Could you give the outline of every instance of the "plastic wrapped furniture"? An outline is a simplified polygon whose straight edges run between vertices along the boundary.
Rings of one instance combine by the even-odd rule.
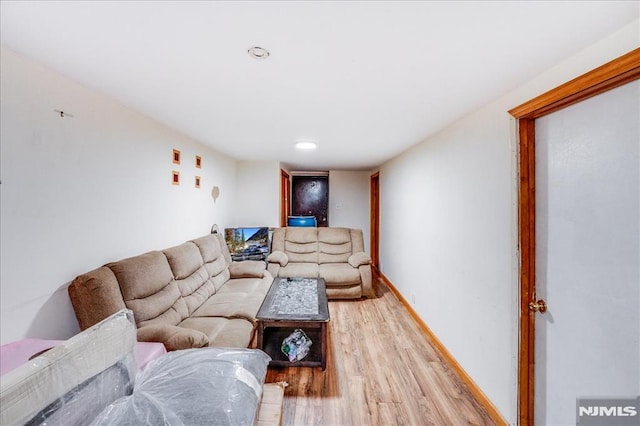
[[[214,424],[219,425],[253,425],[256,421],[263,390],[263,385],[270,357],[260,350],[250,349],[201,348],[196,349],[173,351],[152,362],[138,378],[132,395],[121,398],[110,405],[93,421],[92,425],[139,425],[143,424],[196,425]]]
[[[134,346],[136,342],[136,329],[131,312],[123,310],[40,355],[25,364],[2,376],[0,390],[0,425],[18,425],[22,424],[73,425],[86,424],[103,410],[109,403],[132,392],[136,372],[134,356]]]
[[[113,425],[142,424],[197,425],[201,424],[275,426],[281,424],[285,383],[264,383],[269,356],[258,350],[205,348],[173,352],[151,361],[145,370],[136,376],[135,354],[136,330],[131,311],[122,310],[64,342],[3,375],[0,380],[0,425],[61,425],[66,426],[87,425],[92,423]]]

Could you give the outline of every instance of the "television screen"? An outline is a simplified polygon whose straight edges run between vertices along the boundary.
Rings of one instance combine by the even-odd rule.
[[[236,261],[249,260],[265,260],[268,255],[270,250],[269,239],[269,231],[268,227],[244,228],[225,228],[225,238],[232,260]]]

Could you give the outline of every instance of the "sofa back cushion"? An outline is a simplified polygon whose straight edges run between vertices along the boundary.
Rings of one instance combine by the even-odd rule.
[[[353,253],[365,252],[365,249],[363,231],[360,229],[352,228],[348,230],[350,231],[351,237]]]
[[[187,309],[189,317],[212,295],[217,291],[205,267],[201,253],[197,245],[192,242],[187,242],[178,246],[163,250],[172,271],[174,278]]]
[[[229,280],[230,276],[228,265],[231,261],[226,244],[220,234],[210,234],[191,241],[198,247],[202,257],[207,277],[211,282],[216,292]],[[229,258],[228,262],[225,255],[225,251]]]
[[[220,233],[211,234],[216,238],[219,244],[220,250],[228,266],[232,263],[232,259],[225,239],[224,235]]]
[[[317,228],[301,227],[287,227],[284,239],[284,251],[287,255],[290,262],[318,263],[318,232]]]
[[[176,325],[188,316],[188,309],[182,297],[177,283],[174,279],[168,260],[161,251],[154,251],[105,265],[114,273],[119,284],[125,304],[134,314],[135,320],[139,327],[149,322]]]
[[[351,238],[351,231],[347,228],[320,228],[318,231],[319,264],[332,263],[346,263],[348,259],[353,253],[353,246]]]

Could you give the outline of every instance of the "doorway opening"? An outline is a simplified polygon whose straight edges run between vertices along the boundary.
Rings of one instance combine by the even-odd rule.
[[[328,172],[291,172],[291,214],[294,216],[314,216],[318,227],[329,227],[329,176]]]
[[[519,187],[518,191],[520,266],[519,348],[518,363],[518,423],[524,425],[534,425],[535,375],[535,315],[544,304],[536,298],[536,233],[535,148],[535,120],[569,106],[636,80],[640,78],[640,49],[635,49],[627,54],[535,98],[509,111],[518,121],[519,143]]]
[[[379,187],[379,171],[371,175],[370,182],[370,253],[372,261],[372,267],[375,274],[379,274],[379,207],[380,201],[379,196],[380,192]]]

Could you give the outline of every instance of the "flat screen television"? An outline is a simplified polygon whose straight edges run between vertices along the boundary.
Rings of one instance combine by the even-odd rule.
[[[236,261],[251,260],[265,260],[270,251],[269,234],[269,227],[241,227],[239,228],[225,228],[225,238],[232,260]]]

